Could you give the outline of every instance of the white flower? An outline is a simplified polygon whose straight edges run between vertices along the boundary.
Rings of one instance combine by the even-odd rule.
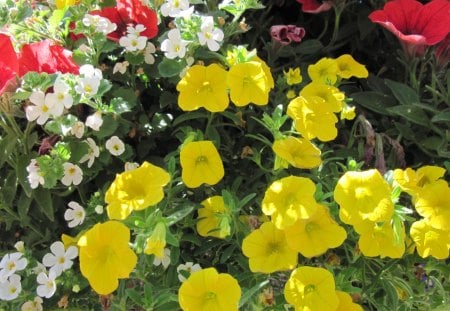
[[[219,42],[223,41],[224,35],[223,30],[214,27],[214,22],[212,16],[207,16],[202,18],[201,32],[197,33],[201,46],[206,44],[211,51],[218,51],[220,47]]]
[[[153,263],[156,266],[160,266],[158,265],[162,264],[165,270],[170,264],[170,249],[166,248],[164,250],[164,254],[163,258],[158,258],[160,257],[155,256]]]
[[[173,17],[179,17],[182,12],[188,10],[189,8],[189,1],[187,0],[166,0],[166,1],[161,7],[161,14],[166,17],[168,16]]]
[[[43,301],[42,298],[37,296],[38,297],[35,297],[33,301],[28,301],[23,304],[21,308],[21,311],[43,311],[43,307],[42,305]]]
[[[187,262],[184,264],[180,264],[177,268],[178,275],[178,279],[181,281],[179,282],[183,282],[187,279],[186,278],[182,273],[181,275],[180,271],[184,271],[188,272],[188,274],[198,271],[202,269],[200,265],[198,264],[194,264],[191,262]]]
[[[53,106],[61,106],[61,105],[68,109],[72,106],[73,102],[73,98],[72,97],[69,93],[69,87],[58,77],[55,82],[53,88],[54,92],[46,95],[46,101],[48,105]]]
[[[95,158],[99,156],[99,148],[96,144],[94,140],[91,138],[86,138],[88,139],[84,141],[89,145],[88,153],[81,158],[79,162],[82,163],[88,161],[88,165],[86,165],[90,168],[92,166],[95,159]]]
[[[32,273],[37,275],[42,272],[46,273],[47,271],[46,267],[41,263],[39,262],[38,261],[35,267],[31,269]]]
[[[126,171],[130,171],[135,169],[139,167],[139,164],[135,162],[126,162],[124,166],[124,170]]]
[[[91,128],[96,131],[99,131],[101,126],[103,123],[102,112],[100,111],[96,111],[95,113],[87,117],[85,123],[86,126]]]
[[[134,27],[130,26],[127,27],[127,33],[133,35],[140,36],[138,35],[146,29],[144,25],[140,24],[138,24]]]
[[[168,33],[168,39],[166,39],[162,42],[161,47],[161,51],[165,52],[164,54],[167,58],[171,59],[175,59],[177,57],[183,58],[185,56],[186,52],[186,47],[188,43],[187,41],[181,39],[180,29],[171,29]]]
[[[155,61],[154,55],[152,54],[156,52],[156,48],[154,44],[150,42],[148,42],[146,47],[144,51],[144,59],[145,63],[149,64],[153,64]]]
[[[11,276],[16,272],[22,270],[26,267],[28,262],[26,258],[22,258],[23,254],[20,252],[15,252],[8,254],[4,255],[4,256],[0,262],[0,283],[4,282]]]
[[[23,241],[19,241],[15,243],[14,246],[18,252],[23,253],[25,252],[24,242]]]
[[[83,95],[86,97],[90,97],[94,96],[97,92],[100,85],[101,80],[95,77],[84,77],[78,79],[78,83],[75,87],[75,90],[78,94]]]
[[[18,297],[18,296],[22,290],[21,283],[21,278],[19,275],[13,274],[4,282],[0,282],[0,300],[6,300],[8,301],[13,300]]]
[[[100,215],[101,214],[103,214],[104,210],[103,206],[101,205],[96,205],[95,209],[94,209],[96,213]]]
[[[85,127],[84,123],[80,121],[76,121],[73,125],[70,130],[71,134],[78,138],[81,138],[84,134]]]
[[[65,186],[75,185],[79,185],[81,183],[83,176],[83,172],[80,167],[74,164],[68,162],[63,164],[64,171],[64,175],[61,181]]]
[[[48,276],[46,273],[42,272],[38,274],[37,279],[37,283],[40,284],[37,288],[36,291],[38,296],[48,298],[52,297],[56,291],[56,284],[55,280],[57,276],[55,274],[53,271],[50,271]]]
[[[87,27],[91,27],[92,25],[95,29],[95,32],[102,33],[106,35],[116,30],[118,26],[114,23],[110,23],[112,22],[107,18],[96,15],[85,14],[85,15],[82,20],[82,23]]]
[[[27,178],[31,188],[36,189],[37,188],[39,184],[44,185],[45,181],[43,176],[37,163],[36,159],[32,159],[26,169],[28,173],[28,174]]]
[[[78,255],[78,251],[77,247],[73,246],[69,246],[66,252],[64,245],[61,241],[55,241],[50,247],[51,252],[44,255],[43,259],[43,263],[46,267],[50,267],[49,272],[49,277],[53,271],[56,277],[61,276],[62,272],[72,267],[73,263],[72,259],[76,258]]]
[[[85,76],[83,77],[95,78],[99,80],[100,80],[103,78],[101,70],[89,64],[84,64],[86,65],[82,65],[79,70],[80,75]]]
[[[83,223],[86,215],[86,213],[83,207],[76,202],[72,201],[68,203],[69,208],[66,210],[64,216],[65,220],[69,222],[67,227],[71,228],[75,227]]]
[[[123,61],[125,62],[117,62],[114,66],[113,70],[113,74],[117,72],[122,73],[120,74],[125,74],[126,71],[128,66],[129,66],[129,62],[127,61]]]
[[[117,156],[121,155],[125,150],[125,146],[123,142],[117,136],[113,136],[106,141],[106,148],[112,155]]]
[[[41,297],[35,297],[33,301],[28,301],[23,304],[21,308],[21,311],[42,311],[43,309],[42,305],[43,301]]]
[[[41,91],[33,91],[29,99],[32,105],[28,105],[25,109],[27,120],[32,121],[36,120],[37,124],[41,125],[45,123],[51,116],[60,116],[63,112],[64,106],[48,100],[48,94],[46,95]]]
[[[133,33],[131,33],[126,36],[122,36],[119,40],[119,42],[120,46],[124,47],[126,50],[131,52],[138,51],[145,49],[147,41],[147,37],[143,36],[139,36]]]

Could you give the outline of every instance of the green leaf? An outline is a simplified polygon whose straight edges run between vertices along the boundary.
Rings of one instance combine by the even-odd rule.
[[[185,203],[187,204],[180,205],[183,206],[180,210],[180,206],[179,206],[177,207],[177,211],[166,218],[168,226],[170,226],[176,223],[187,216],[193,211],[195,206],[193,204],[189,204]]]
[[[89,148],[87,143],[83,141],[72,141],[67,144],[69,144],[70,154],[70,162],[75,163],[79,162],[80,159],[88,152]]]
[[[396,106],[387,108],[387,112],[403,117],[408,120],[416,124],[422,125],[425,126],[429,126],[430,122],[430,121],[426,113],[420,108],[414,106],[410,106],[398,105],[400,106]]]
[[[139,65],[143,63],[144,61],[144,55],[141,53],[136,54],[134,53],[127,53],[125,56],[125,60],[129,62],[130,65]]]
[[[137,292],[135,289],[129,288],[126,291],[126,295],[135,303],[140,306],[144,305],[143,304],[142,297],[141,293]]]
[[[166,58],[165,57],[163,61],[162,62],[158,64],[158,70],[161,76],[164,77],[172,77],[180,74],[182,70],[186,67],[186,63],[185,61],[181,61],[173,60]]]
[[[394,81],[387,79],[385,79],[385,83],[390,89],[394,95],[397,100],[399,101],[401,105],[410,105],[413,103],[419,103],[420,99],[418,95],[413,89],[406,85],[405,84]]]
[[[30,206],[32,201],[32,198],[28,197],[25,192],[21,192],[21,194],[19,197],[17,204],[17,211],[20,218],[22,224],[28,224],[30,220],[30,216],[28,215]]]
[[[2,187],[1,187],[4,200],[4,203],[10,206],[14,205],[13,204],[13,201],[15,197],[17,189],[17,180],[16,171],[14,170],[10,170],[6,178]]]
[[[16,146],[17,142],[17,138],[11,135],[5,135],[4,137],[0,137],[0,168],[2,167],[5,162],[12,153]]]
[[[202,118],[207,118],[207,114],[203,111],[193,111],[195,112],[184,113],[179,116],[172,122],[172,126],[175,127],[181,123],[190,120]]]
[[[94,131],[94,135],[98,137],[99,138],[103,138],[107,137],[112,136],[118,127],[119,124],[111,115],[107,114],[108,115],[103,115],[103,123],[99,131]]]
[[[60,9],[62,10],[54,10],[51,17],[48,19],[48,23],[49,25],[48,29],[51,33],[55,34],[56,32],[60,27],[59,27],[62,20],[64,16],[66,11],[65,9]]]
[[[352,93],[351,96],[354,102],[372,111],[386,115],[391,115],[387,110],[387,108],[391,107],[396,105],[396,102],[394,98],[379,92],[368,91],[370,92],[362,92]]]
[[[239,308],[240,308],[248,302],[253,295],[259,291],[265,286],[268,284],[269,284],[269,280],[267,279],[253,286],[252,288],[245,290],[240,300],[239,304]]]
[[[50,221],[54,221],[54,215],[53,202],[51,196],[50,190],[39,187],[33,192],[33,197],[35,200],[38,206],[43,213]]]
[[[222,264],[224,263],[230,258],[237,246],[236,244],[231,244],[223,251],[221,256],[220,259],[220,263]]]
[[[112,88],[112,83],[105,79],[102,79],[100,82],[100,84],[98,90],[96,94],[97,97],[101,97],[102,96]]]
[[[175,247],[179,247],[179,240],[170,230],[166,230],[166,242],[171,245]]]
[[[323,49],[323,45],[319,40],[311,39],[309,40],[302,41],[302,43],[295,49],[298,54],[303,54],[307,55],[314,54],[318,52],[322,49]]]
[[[50,132],[53,133],[60,135],[67,135],[67,134],[70,130],[77,120],[77,118],[71,114],[67,114],[59,118],[50,121],[45,124],[45,129]]]
[[[450,111],[446,112],[439,113],[437,114],[432,117],[431,122],[450,122]]]

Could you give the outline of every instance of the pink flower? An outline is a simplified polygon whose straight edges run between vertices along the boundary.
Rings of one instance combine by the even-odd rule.
[[[296,42],[300,42],[305,35],[305,29],[301,27],[298,27],[294,25],[275,25],[271,27],[270,32],[273,39],[283,45],[287,45],[291,43],[292,41]]]
[[[315,0],[298,0],[296,1],[302,4],[302,11],[308,13],[313,13],[315,14],[327,11],[332,8],[332,1],[323,1],[323,2]]]

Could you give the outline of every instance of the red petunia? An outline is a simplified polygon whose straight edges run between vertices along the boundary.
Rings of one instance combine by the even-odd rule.
[[[316,0],[298,0],[296,1],[302,4],[302,11],[308,13],[315,13],[315,14],[330,10],[332,7],[332,1],[325,1],[321,2]]]
[[[437,44],[445,38],[450,31],[450,2],[447,0],[433,0],[424,5],[416,0],[394,0],[386,3],[383,9],[372,12],[368,18],[373,22],[379,24],[387,29],[400,39],[402,45],[406,52],[411,55],[413,53],[422,54],[425,47]]]
[[[15,84],[15,76],[18,71],[19,67],[18,59],[12,44],[9,36],[4,34],[0,34],[0,88],[0,94],[6,91],[9,91],[11,87]]]

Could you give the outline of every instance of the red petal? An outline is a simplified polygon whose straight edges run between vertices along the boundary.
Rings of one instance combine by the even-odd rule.
[[[16,53],[14,49],[9,36],[4,34],[0,34],[0,87],[0,94],[7,90],[15,81],[15,77],[19,70],[19,66]]]
[[[158,20],[155,12],[147,6],[143,4],[140,0],[117,0],[117,9],[121,17],[126,23],[135,25],[140,24],[144,25],[146,29],[140,35],[145,36],[149,39],[155,37],[158,33],[158,29],[157,24]]]
[[[417,16],[416,22],[414,26],[414,30],[419,33],[426,37],[426,41],[427,45],[434,45],[443,40],[450,32],[450,1],[446,0],[434,0],[424,5]]]
[[[107,35],[107,36],[110,40],[117,41],[123,36],[126,35],[126,27],[127,27],[126,23],[121,17],[116,7],[107,7],[100,10],[91,11],[89,14],[93,15],[97,15],[106,18],[110,20],[110,22],[115,23],[117,27],[117,29],[113,32]]]

